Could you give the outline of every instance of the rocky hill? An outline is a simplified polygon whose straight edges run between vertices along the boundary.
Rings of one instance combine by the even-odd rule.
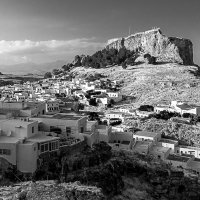
[[[118,50],[123,47],[131,51],[137,51],[141,52],[148,53],[153,56],[157,57],[157,61],[162,62],[173,62],[186,65],[192,65],[193,63],[193,46],[191,41],[187,39],[178,38],[174,37],[168,37],[162,34],[161,30],[158,28],[159,29],[155,29],[148,31],[134,34],[124,38],[120,38],[114,39],[109,40],[106,47],[110,49],[113,48]]]

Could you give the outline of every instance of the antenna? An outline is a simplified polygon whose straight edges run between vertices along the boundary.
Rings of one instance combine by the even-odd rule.
[[[131,32],[131,27],[129,25],[129,37]]]

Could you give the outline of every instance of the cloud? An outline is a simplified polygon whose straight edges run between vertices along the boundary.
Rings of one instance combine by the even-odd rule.
[[[29,62],[31,61],[36,62],[48,62],[49,60],[56,59],[61,59],[63,56],[63,59],[70,58],[75,55],[78,54],[84,54],[93,53],[97,50],[102,48],[105,44],[95,41],[95,38],[76,38],[78,39],[68,40],[59,40],[37,41],[25,40],[13,41],[9,41],[1,40],[0,43],[0,64],[2,63],[7,64],[4,62],[14,62],[12,63]]]

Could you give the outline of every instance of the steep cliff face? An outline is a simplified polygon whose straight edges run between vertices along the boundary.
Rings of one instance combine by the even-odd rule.
[[[193,46],[191,41],[187,39],[178,38],[172,37],[168,37],[162,34],[161,30],[159,29],[154,29],[149,31],[148,31],[131,35],[125,38],[118,38],[109,40],[106,47],[110,49],[111,48],[119,49],[123,46],[132,51],[137,51],[141,53],[148,53],[156,57],[158,62],[164,62],[177,63],[187,65],[192,65],[193,63]]]

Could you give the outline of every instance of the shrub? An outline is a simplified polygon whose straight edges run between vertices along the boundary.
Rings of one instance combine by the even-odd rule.
[[[26,200],[27,198],[27,191],[23,191],[21,192],[17,195],[19,200]]]
[[[51,78],[52,78],[52,76],[51,72],[46,72],[44,76],[44,79]]]
[[[141,105],[138,110],[143,111],[145,111],[150,112],[154,110],[154,107],[150,105]]]

